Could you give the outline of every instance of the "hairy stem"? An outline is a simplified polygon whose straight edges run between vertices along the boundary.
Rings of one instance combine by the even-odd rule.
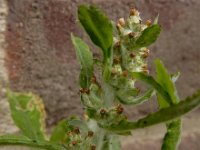
[[[25,139],[14,138],[6,137],[0,137],[0,146],[7,145],[16,145],[25,146],[39,148],[49,150],[66,150],[63,146],[55,145],[50,144],[52,143],[46,142],[38,142],[37,140],[37,142],[33,140]]]

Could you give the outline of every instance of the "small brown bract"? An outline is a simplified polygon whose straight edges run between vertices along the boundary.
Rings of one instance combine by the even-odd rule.
[[[75,141],[76,140],[72,141],[72,145],[76,145],[78,143]]]
[[[147,20],[145,24],[148,26],[151,26],[152,25],[152,21],[150,19],[148,20]]]
[[[138,16],[139,14],[138,10],[134,8],[133,8],[131,9],[130,10],[130,16]]]
[[[74,130],[74,131],[75,134],[79,134],[80,132],[79,128],[77,126]]]
[[[119,64],[121,62],[121,58],[117,56],[113,58],[113,63],[115,64]]]
[[[90,92],[90,90],[88,89],[80,88],[79,93],[84,94],[89,94]]]
[[[73,135],[72,131],[69,131],[68,134],[68,136],[72,136]]]
[[[148,67],[146,63],[145,65],[142,66],[142,69],[146,69],[147,71]]]
[[[100,111],[101,116],[105,116],[107,112],[106,110],[102,108]]]
[[[122,27],[120,24],[121,23],[117,23],[116,27],[119,31]]]
[[[123,105],[118,104],[116,108],[116,110],[118,114],[122,114],[124,110],[122,106]]]
[[[121,42],[119,41],[117,41],[114,46],[116,48],[120,48],[121,44]]]
[[[118,22],[123,28],[125,26],[125,22],[124,18],[120,18],[118,21]]]
[[[133,58],[135,58],[136,54],[132,52],[131,54],[130,52],[130,57]]]
[[[112,75],[116,75],[117,74],[117,70],[114,68],[112,68],[111,73]]]
[[[93,131],[88,131],[88,137],[93,137],[94,133]]]
[[[142,53],[142,58],[146,59],[149,55],[148,53],[144,53],[143,55]]]
[[[144,69],[143,72],[145,74],[149,74],[149,70],[148,69]]]
[[[91,148],[91,150],[96,150],[96,146],[94,145],[92,145]]]
[[[127,35],[131,38],[135,37],[135,32],[131,32]]]
[[[128,75],[128,71],[126,70],[122,72],[122,75],[125,77],[129,76]]]

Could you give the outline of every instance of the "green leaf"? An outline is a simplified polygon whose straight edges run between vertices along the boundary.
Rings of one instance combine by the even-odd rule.
[[[133,72],[129,74],[136,79],[140,80],[148,84],[153,88],[166,100],[169,105],[173,104],[170,96],[168,92],[156,81],[155,81],[153,77],[145,74],[143,73],[137,72]]]
[[[87,44],[80,39],[81,38],[75,37],[72,35],[71,34],[71,38],[73,43],[76,50],[76,54],[81,66],[81,71],[79,81],[80,79],[80,84],[82,88],[87,88],[89,87],[91,78],[93,74],[93,57],[91,52]]]
[[[37,141],[30,139],[28,139],[28,138],[21,135],[2,135],[4,136],[0,136],[0,146],[12,145],[16,145],[25,146],[31,147],[39,149],[52,150],[66,150],[65,148],[60,145],[54,144],[49,143],[51,142],[43,141]]]
[[[155,62],[156,66],[156,76],[157,76],[156,78],[158,83],[169,93],[170,99],[171,100],[173,101],[171,103],[175,104],[179,102],[179,98],[178,98],[176,89],[174,84],[171,78],[171,76],[165,68],[161,61],[158,58]],[[168,107],[167,100],[163,99],[162,96],[161,97],[158,93],[158,100],[160,107],[161,108]]]
[[[153,25],[147,28],[143,31],[141,35],[136,41],[137,48],[138,47],[146,47],[150,45],[155,42],[159,35],[161,30],[160,26],[156,24]]]
[[[157,82],[169,93],[169,94],[173,104],[177,104],[179,101],[174,83],[177,79],[179,75],[179,73],[173,76],[170,75],[167,70],[164,66],[162,62],[158,59],[155,61],[156,67]],[[181,136],[181,127],[182,129],[181,122],[182,122],[181,119],[177,119],[179,120],[176,120],[166,124],[167,130],[167,131],[164,138],[162,148],[164,150],[176,150],[177,146],[178,148],[180,138]],[[160,109],[168,107],[170,107],[167,103],[165,99],[158,93],[157,96],[158,101],[160,108]]]
[[[102,98],[104,101],[104,106],[108,107],[108,108],[112,106],[115,95],[115,93],[113,87],[106,83],[103,83],[102,85],[102,89],[103,93]]]
[[[4,141],[12,141],[12,139],[19,140],[17,141],[24,140],[28,140],[32,141],[30,139],[22,135],[21,135],[7,134],[6,135],[2,135],[0,136],[0,140],[1,142],[0,143]]]
[[[67,133],[72,130],[76,127],[78,127],[81,131],[82,132],[88,132],[89,130],[89,129],[86,123],[77,118],[73,118],[72,116],[72,118],[65,120],[60,121],[56,127],[54,129],[51,136],[50,141],[50,142],[54,143],[61,144],[65,143],[67,138]]]
[[[116,125],[117,124],[105,125],[101,124],[100,126],[108,130],[113,131],[118,131],[116,132],[124,131],[128,131],[134,129],[143,128],[162,123],[168,122],[178,118],[192,110],[193,110],[199,106],[200,104],[200,89],[198,92],[191,97],[189,97],[185,100],[173,105],[170,107],[164,108],[143,118],[133,122],[125,121],[125,120]]]
[[[147,91],[143,94],[139,96],[133,97],[128,97],[124,94],[122,94],[119,92],[118,91],[117,97],[119,101],[123,104],[130,105],[134,105],[142,103],[146,101],[154,95],[154,90],[151,89]]]
[[[104,56],[104,58],[110,58],[111,56],[111,46],[112,48],[113,38],[112,34],[113,32],[112,27],[112,23],[102,11],[94,6],[90,5],[91,6],[84,5],[80,5],[78,9],[78,17],[80,22],[89,36],[90,36],[90,38],[93,42],[95,44],[101,48],[103,52]]]
[[[168,124],[167,125],[167,133],[165,135],[164,140],[163,138],[162,150],[176,150],[178,147],[180,141],[181,133],[182,124],[180,119],[177,120],[172,122]]]
[[[58,143],[61,144],[65,137],[67,132],[67,121],[65,120],[61,120],[63,121],[60,121],[56,127],[54,127],[53,131],[50,138],[50,142],[54,143]]]
[[[89,131],[89,129],[86,123],[86,122],[83,121],[79,119],[72,119],[68,120],[68,125],[72,126],[77,127],[83,131]]]
[[[44,140],[45,124],[45,112],[43,103],[41,99],[37,96],[30,93],[16,93],[9,91],[8,94],[8,99],[10,106],[11,114],[14,121],[16,125],[21,131],[23,134],[24,135],[29,138],[38,141]]]

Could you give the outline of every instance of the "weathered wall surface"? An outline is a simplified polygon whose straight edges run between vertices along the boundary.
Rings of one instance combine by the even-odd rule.
[[[97,0],[4,0],[0,0],[0,26],[1,30],[0,35],[0,79],[8,83],[13,90],[20,91],[31,91],[41,96],[44,100],[48,114],[47,122],[49,127],[59,120],[74,114],[82,115],[82,108],[79,101],[78,89],[79,89],[77,82],[78,78],[79,67],[75,57],[75,53],[70,40],[70,33],[73,32],[77,35],[83,37],[90,43],[78,24],[76,20],[76,12],[78,4],[85,2],[95,3],[105,10],[109,17],[115,21],[121,17],[127,17],[130,7],[135,6],[139,9],[144,20],[151,18],[152,20],[159,12],[160,18],[160,23],[163,29],[161,35],[156,44],[151,47],[151,53],[149,61],[152,66],[152,60],[158,57],[162,59],[171,72],[179,70],[182,74],[177,84],[180,96],[183,98],[192,93],[200,87],[200,42],[200,34],[199,30],[200,18],[199,14],[200,10],[200,0]],[[162,137],[161,133],[164,132],[162,128],[156,128],[151,131],[146,129],[144,133],[139,131],[133,138],[126,140],[128,144],[124,144],[125,149],[143,150],[151,148],[157,150]],[[198,141],[200,138],[200,130],[197,129],[200,124],[198,117],[199,109],[185,117],[186,122],[183,142],[180,148],[182,150],[186,150],[186,145],[194,145],[193,150],[200,148]],[[132,118],[144,115],[155,110],[156,105],[148,102],[148,105],[128,109],[127,113]],[[9,115],[5,99],[2,99],[0,109],[1,124],[0,134],[7,129],[5,125],[13,123],[9,119]],[[153,66],[149,69],[153,72]],[[154,138],[148,136],[152,134]],[[194,120],[193,115],[196,117]]]
[[[5,36],[7,25],[7,21],[8,9],[7,2],[4,0],[0,0],[0,134],[3,132],[11,133],[17,130],[15,129],[17,128],[13,127],[13,123],[8,110],[8,104],[5,98],[5,88],[9,81],[9,76],[8,78],[7,70],[5,64],[6,51],[5,50],[7,46],[6,43],[6,36]]]

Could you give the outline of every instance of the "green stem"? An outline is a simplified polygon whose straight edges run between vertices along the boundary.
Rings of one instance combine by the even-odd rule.
[[[181,119],[177,119],[179,120],[174,120],[174,121],[167,124],[167,133],[165,135],[164,140],[163,138],[162,150],[176,150],[178,147],[180,142],[181,134],[182,127],[182,123]]]
[[[26,139],[10,138],[4,137],[0,137],[0,146],[7,145],[18,145],[31,147],[40,148],[48,150],[66,150],[63,146],[55,145],[53,145],[48,142],[38,142],[37,140],[37,142],[33,140]]]

